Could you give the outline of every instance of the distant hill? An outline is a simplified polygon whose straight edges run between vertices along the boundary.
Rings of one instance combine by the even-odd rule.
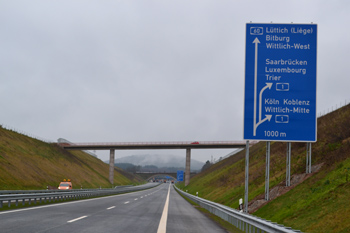
[[[62,148],[54,143],[46,143],[4,128],[0,127],[0,190],[39,189],[44,189],[48,186],[56,189],[58,185],[63,179],[71,179],[73,184],[73,188],[96,188],[101,187],[110,189],[111,185],[108,179],[109,175],[109,166],[99,159],[81,151],[69,151]],[[117,168],[115,170],[114,185],[125,185],[144,182],[140,179],[131,174]]]
[[[180,156],[168,155],[147,154],[143,155],[133,155],[115,159],[115,163],[130,163],[134,165],[144,166],[149,165],[153,165],[158,167],[159,168],[166,167],[185,168],[186,157],[185,156],[181,157]],[[205,163],[195,160],[191,159],[191,171],[194,171],[201,170],[204,164]]]

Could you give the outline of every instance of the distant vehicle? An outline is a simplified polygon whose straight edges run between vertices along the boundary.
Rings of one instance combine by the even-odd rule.
[[[61,181],[58,187],[59,190],[63,190],[72,189],[72,184],[70,179],[66,180],[65,178],[62,183]]]
[[[171,183],[174,184],[174,180],[172,180]]]
[[[193,142],[190,144],[199,144],[199,142],[197,141]]]

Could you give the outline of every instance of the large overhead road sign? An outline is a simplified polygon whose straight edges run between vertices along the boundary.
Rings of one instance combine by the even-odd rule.
[[[317,24],[260,24],[248,23],[246,26],[246,49],[245,72],[245,92],[244,115],[244,140],[251,140],[282,141],[295,141],[312,142],[316,141],[316,128],[317,124],[316,115],[316,80],[317,58]]]

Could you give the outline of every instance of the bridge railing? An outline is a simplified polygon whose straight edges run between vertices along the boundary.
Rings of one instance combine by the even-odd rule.
[[[105,146],[112,145],[122,145],[120,146],[126,145],[124,146],[131,145],[197,145],[201,144],[212,145],[210,144],[217,145],[223,145],[240,144],[244,143],[245,146],[245,141],[199,141],[201,142],[193,141],[173,141],[167,142],[161,141],[163,142],[97,142],[99,143],[91,142],[83,142],[79,143],[65,142],[68,144],[73,145],[86,146],[103,145],[107,145]],[[251,141],[250,143],[256,143],[255,141]],[[58,143],[64,143],[59,141]]]
[[[180,193],[207,210],[213,214],[219,217],[233,225],[239,229],[246,232],[253,233],[257,232],[262,233],[262,232],[275,233],[289,233],[302,232],[299,230],[295,230],[291,228],[266,220],[260,218],[249,214],[248,213],[244,213],[226,206],[213,202],[207,200],[190,194],[181,190],[174,186],[176,190],[180,192]]]

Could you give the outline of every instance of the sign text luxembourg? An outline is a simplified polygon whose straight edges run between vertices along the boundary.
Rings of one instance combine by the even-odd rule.
[[[246,26],[246,49],[245,72],[245,92],[244,115],[244,140],[285,141],[298,141],[311,142],[316,141],[316,79],[317,57],[317,25],[313,24],[260,24],[248,23]]]

